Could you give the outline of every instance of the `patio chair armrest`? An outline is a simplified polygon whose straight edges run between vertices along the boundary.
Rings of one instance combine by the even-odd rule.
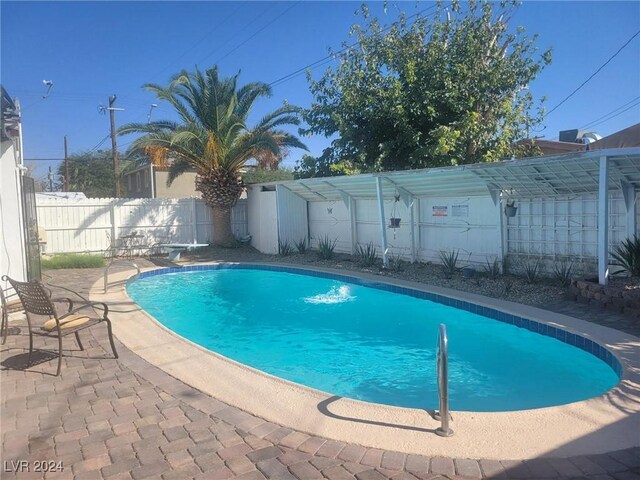
[[[51,302],[54,303],[58,303],[65,302],[69,305],[68,306],[67,312],[70,312],[73,308],[74,303],[73,300],[67,297],[58,297],[56,298],[51,298]]]
[[[102,302],[82,302],[82,305],[70,310],[59,318],[60,320],[83,309],[90,307],[94,307],[99,306],[104,312],[103,319],[107,319],[108,315],[108,307],[106,303]]]
[[[2,289],[5,299],[8,299],[12,297],[17,296],[17,293],[10,288],[6,288],[8,289]],[[8,293],[8,292],[12,292],[13,293]]]

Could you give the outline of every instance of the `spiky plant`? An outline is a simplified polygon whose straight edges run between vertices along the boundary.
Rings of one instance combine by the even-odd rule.
[[[610,253],[614,260],[614,265],[620,266],[632,276],[640,276],[640,237],[634,236],[626,239],[613,249],[614,250]]]
[[[271,89],[267,84],[259,82],[249,83],[237,89],[238,75],[226,78],[220,78],[217,67],[213,66],[204,72],[197,69],[192,73],[184,70],[173,77],[167,87],[147,83],[144,88],[156,94],[159,100],[168,102],[177,112],[181,121],[175,122],[165,120],[146,123],[133,123],[122,126],[118,134],[144,133],[132,143],[129,151],[141,151],[150,146],[165,148],[172,159],[168,179],[169,184],[182,174],[192,169],[196,171],[196,188],[213,211],[213,244],[226,247],[232,246],[236,243],[231,228],[231,209],[236,203],[244,188],[240,175],[241,170],[249,160],[267,156],[280,157],[287,148],[307,148],[295,135],[279,129],[283,125],[299,125],[298,108],[287,104],[266,115],[254,126],[250,127],[246,122],[256,99],[271,96]]]

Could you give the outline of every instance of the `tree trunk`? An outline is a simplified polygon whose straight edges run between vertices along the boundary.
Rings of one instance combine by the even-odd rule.
[[[199,173],[196,179],[196,190],[200,191],[206,203],[212,208],[213,218],[213,243],[218,246],[225,247],[234,247],[237,243],[231,229],[231,209],[236,203],[242,192],[244,187],[242,182],[237,173],[231,172],[232,173],[216,170],[212,170],[204,173]]]
[[[237,243],[231,229],[231,207],[226,207],[218,205],[212,205],[213,233],[213,242],[215,245],[228,248],[236,246]]]

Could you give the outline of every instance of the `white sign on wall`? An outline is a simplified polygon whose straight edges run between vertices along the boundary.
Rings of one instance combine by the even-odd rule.
[[[452,205],[452,209],[451,214],[452,217],[465,217],[465,218],[469,217],[469,205]]]

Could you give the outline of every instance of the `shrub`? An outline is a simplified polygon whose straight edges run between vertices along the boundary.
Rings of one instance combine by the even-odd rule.
[[[279,240],[278,243],[278,251],[279,255],[284,256],[288,256],[292,254],[293,252],[293,248],[289,242],[290,241],[285,241],[283,242]]]
[[[99,268],[105,266],[105,258],[99,255],[85,254],[68,253],[55,255],[49,258],[42,258],[41,263],[42,269],[46,270],[53,269],[80,268]]]
[[[320,259],[327,260],[331,259],[333,256],[335,247],[337,243],[337,238],[332,240],[330,239],[328,235],[327,235],[319,240],[318,249],[318,254]]]
[[[388,260],[388,266],[389,270],[398,272],[402,270],[402,262],[401,255],[397,254],[395,255],[389,255]]]
[[[500,275],[500,263],[497,258],[492,261],[486,260],[486,264],[483,268],[485,273],[487,277],[493,280],[497,279]]]
[[[632,238],[628,238],[620,243],[611,253],[614,260],[614,264],[621,267],[632,276],[640,276],[640,238],[634,235]]]
[[[242,181],[246,184],[251,184],[290,180],[294,179],[294,175],[292,171],[285,168],[279,168],[276,170],[272,170],[257,168],[248,171],[242,175]]]
[[[536,284],[540,277],[540,259],[533,261],[529,259],[523,262],[522,266],[527,283],[532,284]]]
[[[364,246],[358,244],[356,248],[356,255],[358,263],[362,266],[366,267],[370,267],[374,265],[377,261],[377,252],[373,242],[369,242]]]
[[[446,278],[450,278],[458,269],[457,264],[458,262],[459,250],[454,251],[440,251],[439,255],[441,260]]]
[[[505,296],[506,295],[510,293],[513,289],[514,285],[514,281],[513,278],[509,277],[504,277],[503,282],[503,287]]]
[[[300,240],[296,242],[295,241],[295,246],[298,252],[302,254],[306,252],[308,248],[308,243],[306,238],[304,238]]]
[[[571,284],[573,263],[571,262],[562,261],[560,264],[554,264],[553,269],[553,274],[555,279],[561,286],[565,287]]]

